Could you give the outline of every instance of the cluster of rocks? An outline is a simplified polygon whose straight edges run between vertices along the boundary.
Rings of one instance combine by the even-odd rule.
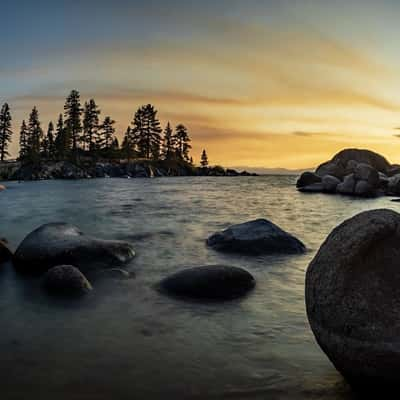
[[[5,240],[0,240],[0,264],[11,260],[17,271],[24,274],[43,276],[43,285],[49,293],[65,295],[82,295],[92,291],[92,286],[87,277],[91,275],[96,276],[98,271],[110,271],[115,275],[125,278],[129,273],[117,267],[129,262],[135,255],[134,250],[129,242],[97,239],[86,235],[75,226],[63,223],[49,223],[41,226],[26,236],[13,255]],[[184,269],[161,281],[158,287],[168,294],[200,299],[225,300],[242,296],[255,286],[255,278],[247,271],[238,267],[219,265],[211,265]],[[216,250],[251,255],[282,253],[302,253],[306,250],[304,244],[294,237],[269,221],[261,219],[233,226],[223,231],[213,234],[207,240],[207,245]]]
[[[74,164],[68,161],[43,162],[39,165],[25,164],[13,169],[11,173],[4,179],[15,180],[36,180],[59,179],[83,179],[113,177],[126,178],[146,178],[176,176],[252,176],[257,174],[252,174],[245,171],[241,172],[231,169],[225,169],[219,166],[203,168],[197,167],[183,161],[161,161],[138,160],[130,162],[100,162],[94,163],[87,160],[84,160],[78,164]]]
[[[338,194],[362,197],[374,197],[382,195],[400,195],[400,165],[392,165],[382,156],[369,150],[349,149],[345,149],[334,156],[332,160],[322,164],[317,168],[315,172],[306,172],[302,174],[298,180],[296,185],[299,191],[311,193],[325,193]]]

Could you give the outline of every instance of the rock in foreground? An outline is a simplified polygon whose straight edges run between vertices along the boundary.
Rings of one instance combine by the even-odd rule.
[[[180,271],[163,280],[160,285],[161,289],[171,295],[200,299],[219,300],[227,300],[237,298],[245,294],[255,287],[255,281],[252,275],[246,270],[236,267],[216,265],[214,266],[195,267]]]
[[[65,265],[61,266],[57,266],[52,268],[47,271],[44,277],[44,286],[49,293],[56,295],[82,295],[86,294],[92,290],[92,287],[90,283],[82,273],[76,267],[69,265]]]
[[[305,252],[305,247],[303,243],[268,220],[262,219],[256,220],[232,226],[225,230],[211,235],[207,240],[207,245],[218,251],[233,252],[251,255],[257,255],[279,253],[287,253],[289,254]]]
[[[400,264],[400,214],[389,210],[382,209],[362,213],[346,221],[332,231],[309,266],[306,276],[306,299],[307,313],[311,327],[320,346],[335,366],[349,382],[358,388],[375,388],[386,389],[392,385],[399,386],[400,352]]]
[[[31,273],[37,273],[45,271],[54,266],[69,264],[77,266],[79,269],[84,270],[94,266],[105,266],[110,267],[126,263],[134,257],[135,253],[132,247],[129,243],[122,241],[114,241],[97,239],[85,235],[75,226],[63,223],[52,223],[43,225],[28,235],[19,246],[13,257],[13,262],[16,268],[21,271]]]

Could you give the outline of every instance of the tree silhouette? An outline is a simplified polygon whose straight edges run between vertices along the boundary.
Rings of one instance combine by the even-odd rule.
[[[54,129],[54,126],[52,121],[50,121],[48,125],[47,135],[48,149],[48,158],[53,159],[55,158],[56,149],[55,148]]]
[[[115,120],[112,120],[110,116],[106,116],[103,122],[100,127],[99,131],[98,144],[98,148],[106,150],[110,150],[113,144],[115,132],[114,123],[115,125]]]
[[[176,148],[175,150],[176,142],[174,134],[173,136],[173,131],[171,127],[170,122],[168,122],[164,131],[164,137],[163,142],[162,155],[165,160],[169,160],[174,157],[175,153]]]
[[[23,160],[27,157],[29,149],[28,144],[28,136],[29,134],[27,126],[25,120],[23,120],[21,126],[20,130],[19,145],[19,160]]]
[[[135,137],[133,133],[131,128],[128,126],[127,130],[125,132],[123,140],[121,147],[122,154],[128,161],[129,162],[136,152],[135,145]]]
[[[89,151],[93,151],[95,147],[98,134],[99,126],[99,116],[101,112],[96,104],[94,99],[90,99],[89,102],[85,102],[83,114],[83,136],[82,140],[84,144]]]
[[[67,98],[64,107],[65,124],[65,128],[72,141],[72,150],[76,158],[78,148],[78,144],[80,140],[80,134],[82,130],[81,118],[82,110],[80,102],[80,93],[76,90],[72,90],[70,94]]]
[[[176,128],[175,138],[177,146],[177,156],[182,159],[189,162],[190,160],[189,156],[189,152],[192,147],[189,143],[192,141],[189,137],[187,129],[183,124],[179,124]]]
[[[28,156],[30,161],[34,163],[39,163],[40,161],[41,142],[43,138],[43,133],[39,119],[39,114],[35,105],[29,117],[28,128],[28,136],[27,140],[28,148]]]
[[[5,157],[9,155],[8,150],[9,143],[11,142],[12,133],[12,129],[11,123],[12,119],[10,110],[9,106],[6,102],[2,107],[0,111],[0,161],[4,161]]]
[[[200,163],[203,168],[206,168],[209,164],[208,157],[205,149],[204,149],[201,155],[201,161]]]
[[[157,118],[157,110],[150,104],[138,108],[134,116],[134,120],[132,122],[132,131],[135,147],[136,147],[140,157],[158,159],[159,157],[161,142],[161,133],[162,131],[159,120]]]
[[[68,157],[71,147],[71,139],[69,133],[65,128],[62,114],[60,114],[57,123],[56,129],[55,146],[56,154],[58,159],[64,160]]]

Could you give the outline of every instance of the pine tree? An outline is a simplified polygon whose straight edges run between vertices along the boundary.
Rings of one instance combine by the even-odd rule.
[[[192,141],[189,137],[187,129],[184,125],[180,124],[176,127],[175,139],[177,144],[177,156],[182,159],[188,162],[189,162],[190,158],[189,157],[189,152],[192,147],[189,143]]]
[[[56,155],[58,159],[65,160],[68,156],[70,152],[71,146],[71,139],[69,133],[65,128],[62,114],[60,114],[57,123],[56,130],[55,145],[55,149]]]
[[[94,98],[88,101],[90,102],[85,102],[84,108],[83,123],[83,136],[82,140],[86,146],[89,151],[93,151],[95,147],[98,134],[99,126],[99,116],[101,112],[96,104]]]
[[[204,149],[201,155],[201,161],[200,163],[203,168],[206,168],[209,164],[208,157],[205,149]]]
[[[162,155],[165,160],[169,160],[172,159],[175,153],[176,142],[175,137],[173,134],[173,131],[170,125],[170,122],[168,122],[164,131],[164,137],[163,142]]]
[[[131,128],[130,129],[129,125],[124,135],[123,141],[121,147],[122,153],[123,155],[128,161],[129,162],[136,152],[135,145],[135,138]]]
[[[107,150],[111,149],[114,140],[115,130],[114,125],[116,120],[112,120],[110,116],[106,116],[103,122],[100,127],[98,139],[98,147],[101,149]]]
[[[48,149],[48,156],[50,159],[54,159],[56,154],[55,144],[54,133],[54,125],[52,121],[50,121],[48,125],[47,135]]]
[[[140,107],[135,114],[132,124],[133,125],[132,130],[135,146],[136,146],[140,157],[158,159],[159,157],[161,142],[161,133],[162,131],[159,120],[157,118],[157,110],[150,104]]]
[[[70,94],[67,98],[64,106],[65,126],[68,135],[70,136],[72,144],[72,150],[76,158],[78,148],[78,144],[81,140],[80,136],[82,129],[81,118],[82,110],[80,102],[80,93],[76,90],[72,90]]]
[[[39,119],[39,114],[37,109],[35,105],[29,117],[28,128],[28,136],[27,140],[28,148],[28,156],[30,161],[34,163],[40,162],[40,158],[41,142],[43,138],[43,133]]]
[[[2,107],[0,111],[0,161],[4,161],[5,157],[9,155],[8,151],[8,147],[11,141],[12,134],[11,123],[12,119],[9,106],[6,102]]]
[[[19,145],[20,148],[19,153],[19,160],[23,161],[27,157],[28,153],[28,136],[29,134],[27,126],[25,120],[23,120],[21,126],[20,130]]]

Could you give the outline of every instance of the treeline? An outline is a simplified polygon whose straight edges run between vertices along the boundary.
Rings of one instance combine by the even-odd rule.
[[[116,136],[115,121],[109,115],[101,119],[101,111],[93,98],[81,105],[80,94],[77,90],[72,90],[64,103],[64,112],[59,115],[56,123],[49,122],[46,133],[42,128],[37,107],[33,107],[28,119],[23,121],[20,129],[19,144],[20,148],[19,158],[22,162],[33,163],[39,163],[43,160],[69,160],[77,162],[83,157],[89,157],[95,160],[100,159],[128,159],[143,158],[155,160],[166,160],[177,159],[193,164],[193,160],[190,155],[191,141],[187,128],[182,124],[177,125],[174,130],[168,122],[163,130],[157,115],[157,110],[150,104],[142,106],[135,112],[133,120],[123,136],[123,140],[120,146]],[[0,111],[0,160],[2,161],[9,155],[8,150],[13,135],[11,123],[12,119],[9,105],[5,102]],[[208,165],[207,154],[203,150],[202,159],[202,166]]]

